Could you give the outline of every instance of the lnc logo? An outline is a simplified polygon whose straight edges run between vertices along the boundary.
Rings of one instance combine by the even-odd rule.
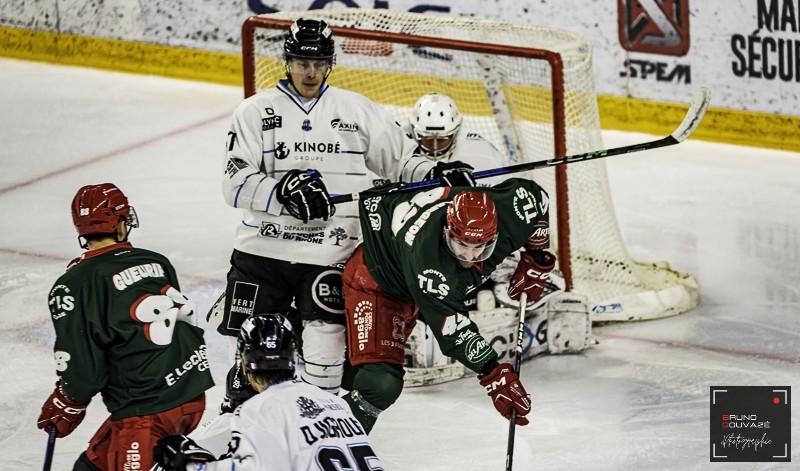
[[[690,44],[689,23],[689,0],[618,0],[618,30],[620,42],[623,48],[629,51],[678,56],[683,56],[688,52]]]

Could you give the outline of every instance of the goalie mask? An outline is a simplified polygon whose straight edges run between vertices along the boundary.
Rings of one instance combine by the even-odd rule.
[[[241,327],[237,342],[237,348],[244,363],[244,368],[251,372],[274,372],[285,371],[294,372],[295,366],[295,354],[294,335],[290,322],[284,316],[277,314],[262,314],[252,316],[245,320]]]
[[[437,93],[431,93],[421,97],[414,106],[409,121],[413,137],[417,143],[423,155],[432,160],[439,160],[448,158],[453,154],[455,147],[455,140],[462,122],[462,117],[455,103],[450,97]]]
[[[287,61],[292,58],[296,58],[314,60],[326,60],[333,63],[335,56],[334,40],[332,38],[332,33],[326,22],[315,20],[308,20],[300,18],[293,23],[290,30],[289,35],[284,44],[284,60]]]
[[[138,227],[138,218],[133,207],[129,205],[127,198],[118,187],[110,183],[87,185],[79,189],[73,199],[71,206],[72,219],[79,236],[79,242],[84,249],[86,244],[80,241],[81,237],[97,234],[115,234],[120,218],[124,219],[129,231],[133,228]]]
[[[498,221],[495,204],[488,194],[474,191],[461,191],[454,198],[447,210],[446,220],[447,224],[444,230],[444,240],[449,251],[458,260],[469,264],[482,261],[490,257],[494,250],[498,235]]]

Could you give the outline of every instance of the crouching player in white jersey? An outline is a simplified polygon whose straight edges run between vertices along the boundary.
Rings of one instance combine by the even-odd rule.
[[[237,341],[240,360],[245,376],[259,393],[237,408],[230,419],[231,432],[228,452],[219,459],[186,436],[172,435],[159,440],[154,452],[158,464],[155,469],[180,471],[213,470],[261,471],[270,470],[318,471],[344,469],[357,471],[382,470],[383,466],[373,452],[366,433],[344,400],[301,381],[293,380],[296,354],[292,326],[285,317],[275,314],[264,314],[251,317],[244,321]]]
[[[341,282],[341,268],[356,246],[360,233],[357,202],[333,206],[327,193],[348,194],[371,187],[368,171],[393,181],[417,181],[429,178],[446,178],[463,185],[470,169],[456,162],[443,167],[414,154],[415,143],[383,108],[362,95],[326,84],[335,62],[335,42],[326,22],[299,18],[291,27],[284,44],[284,60],[287,78],[243,101],[234,112],[226,146],[225,162],[222,171],[222,187],[225,200],[232,207],[242,209],[243,217],[237,227],[225,294],[208,318],[221,334],[235,338],[244,319],[257,312],[295,312],[288,317],[302,334],[303,380],[335,394],[339,389],[345,356],[345,324]],[[223,411],[235,408],[228,393]],[[233,371],[232,376],[241,378],[241,372]]]

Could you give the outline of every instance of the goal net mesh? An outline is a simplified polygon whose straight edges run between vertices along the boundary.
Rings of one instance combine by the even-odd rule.
[[[328,84],[361,93],[386,108],[403,125],[407,124],[411,108],[422,95],[432,92],[446,93],[455,101],[464,118],[462,128],[477,132],[506,154],[507,164],[536,161],[603,149],[593,78],[591,45],[583,36],[559,29],[476,18],[365,9],[351,8],[286,12],[250,17],[243,26],[244,79],[246,96],[274,86],[286,73],[281,55],[290,23],[300,17],[325,20],[332,28],[336,42],[336,60]],[[646,263],[634,261],[628,253],[618,225],[608,185],[605,162],[595,160],[514,175],[534,179],[548,191],[551,199],[551,240],[570,289],[588,296],[593,307],[592,320],[598,321],[646,319],[678,314],[698,304],[698,287],[693,276],[672,270],[666,262]]]

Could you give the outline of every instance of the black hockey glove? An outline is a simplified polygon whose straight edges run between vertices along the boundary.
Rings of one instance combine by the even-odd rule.
[[[208,451],[200,447],[191,439],[182,435],[169,435],[158,440],[156,445],[153,450],[153,457],[155,462],[163,469],[167,471],[185,471],[187,463],[191,462],[200,463],[214,461],[217,459]]]
[[[453,161],[449,162],[438,162],[436,166],[431,169],[424,180],[438,179],[446,186],[475,186],[475,181],[472,175],[473,167],[461,161]]]
[[[231,413],[240,405],[258,393],[252,386],[247,379],[241,366],[241,362],[236,362],[231,368],[228,373],[226,381],[226,395],[220,407],[220,414]]]
[[[276,188],[277,201],[282,204],[292,216],[306,223],[311,220],[320,218],[326,220],[335,214],[335,207],[330,201],[330,196],[321,178],[321,174],[315,170],[304,170],[294,169],[287,172],[280,180]]]

